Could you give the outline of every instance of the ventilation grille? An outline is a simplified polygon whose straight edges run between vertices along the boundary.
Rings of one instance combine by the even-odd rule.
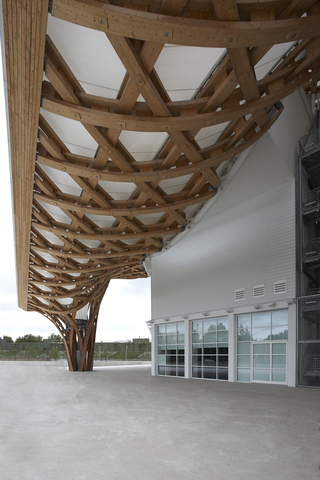
[[[253,296],[254,298],[259,297],[261,297],[265,295],[265,285],[263,284],[259,285],[257,285],[253,287]]]
[[[288,292],[287,291],[287,285],[286,280],[281,280],[283,281],[278,281],[274,282],[274,294],[279,294]]]
[[[244,300],[245,298],[245,290],[244,288],[242,289],[235,290],[235,301],[237,301]]]

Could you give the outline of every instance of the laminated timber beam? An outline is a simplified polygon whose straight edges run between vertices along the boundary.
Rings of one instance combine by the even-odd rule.
[[[189,220],[217,191],[224,167],[231,168],[238,155],[261,138],[276,121],[283,110],[281,100],[300,88],[316,90],[320,71],[320,2],[315,0],[290,1],[232,0],[133,0],[129,3],[122,0],[55,0],[51,2],[36,0],[8,0],[2,3],[6,61],[7,95],[9,116],[19,304],[21,308],[40,312],[57,327],[65,342],[70,370],[92,370],[95,335],[100,304],[111,279],[118,278],[132,279],[146,277],[142,262],[147,256],[159,252],[168,240],[183,231]],[[207,65],[207,74],[192,97],[174,101],[158,68],[158,62],[168,45],[210,49],[225,48],[224,53],[216,63]],[[124,72],[117,85],[117,92],[112,98],[104,93],[108,87],[92,92],[84,78],[85,53],[72,47],[72,37],[78,28],[86,38],[89,49],[91,35],[99,38],[98,59],[104,58],[106,45],[111,49]],[[130,135],[131,141],[157,134],[163,142],[154,154],[147,151],[143,159],[136,157],[125,136]],[[274,63],[267,75],[256,78],[259,63],[277,43],[288,44],[288,51]],[[73,148],[72,128],[87,136],[96,147],[87,157],[82,149]],[[202,146],[198,134],[211,128],[218,132]],[[47,35],[47,25],[50,32],[56,28],[66,32],[62,42]],[[76,145],[82,146],[80,135]]]

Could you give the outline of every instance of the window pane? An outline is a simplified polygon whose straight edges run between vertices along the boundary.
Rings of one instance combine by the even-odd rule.
[[[166,341],[166,337],[163,335],[159,335],[158,338],[158,345],[165,345]]]
[[[184,334],[185,330],[185,324],[182,322],[177,324],[177,329],[178,333],[180,333]]]
[[[177,357],[177,364],[180,365],[184,365],[185,361],[184,355],[180,355],[178,356]]]
[[[256,367],[264,367],[269,368],[270,366],[270,355],[254,355],[253,358],[253,365]]]
[[[165,332],[165,325],[160,325],[156,328],[158,329],[158,334],[164,334]]]
[[[158,346],[158,354],[165,354],[165,346]]]
[[[218,363],[219,367],[228,367],[228,356],[226,355],[219,355],[218,358]]]
[[[166,370],[166,375],[175,376],[176,376],[176,367],[170,366],[168,367],[167,365]]]
[[[218,342],[228,342],[228,331],[218,331]]]
[[[244,341],[250,341],[251,339],[251,329],[243,328],[242,328],[238,330],[237,338],[239,342]]]
[[[284,310],[280,311],[272,312],[272,324],[273,326],[278,325],[283,325],[288,324],[288,312],[287,310]]]
[[[217,350],[216,345],[205,344],[203,347],[203,353],[206,354],[216,354],[217,352]]]
[[[203,331],[215,331],[217,327],[216,328],[217,322],[217,320],[215,319],[209,319],[211,320],[207,320],[203,321]]]
[[[202,344],[193,344],[192,347],[192,353],[195,354],[202,354]]]
[[[195,321],[193,322],[192,323],[192,332],[201,332],[202,330],[202,322],[200,321]]]
[[[178,348],[177,352],[179,355],[183,355],[185,353],[184,346],[180,345],[182,346],[178,346]]]
[[[226,368],[218,368],[218,379],[223,380],[228,380],[228,369]]]
[[[177,342],[177,335],[175,334],[168,334],[166,337],[166,341],[167,345],[170,344],[176,344]]]
[[[272,381],[277,382],[286,382],[286,370],[272,370]]]
[[[182,376],[180,377],[184,376],[184,366],[178,366],[177,369],[177,376]]]
[[[275,354],[286,354],[286,343],[274,343],[272,346],[272,353]]]
[[[259,369],[253,369],[253,380],[264,381],[270,381],[270,370],[268,369],[263,370]]]
[[[228,344],[219,344],[218,348],[218,352],[220,355],[223,354],[228,354]]]
[[[192,377],[197,378],[202,378],[202,368],[197,367],[193,367],[192,370]]]
[[[202,365],[202,356],[198,356],[194,355],[192,357],[192,365]]]
[[[208,332],[203,334],[203,342],[206,343],[214,343],[216,342],[216,338],[217,336],[216,332]]]
[[[192,333],[192,343],[202,343],[202,333]]]
[[[176,355],[168,356],[167,354],[166,359],[166,365],[176,365]]]
[[[203,365],[206,366],[215,366],[217,361],[217,360],[215,355],[211,355],[209,356],[204,356],[203,359]]]
[[[268,328],[253,328],[252,331],[252,337],[253,341],[261,341],[270,340],[270,327]]]
[[[251,364],[250,355],[238,355],[237,362],[237,366],[240,367],[250,368]]]
[[[228,319],[227,317],[223,317],[218,319],[218,330],[228,330]]]
[[[245,369],[239,368],[237,373],[237,380],[240,382],[250,382],[250,371],[249,369]]]
[[[288,339],[288,327],[286,326],[282,326],[284,327],[272,327],[272,338],[273,340],[277,340]]]
[[[165,355],[158,355],[158,364],[161,365],[165,365],[165,361],[166,359]]]
[[[176,346],[172,346],[168,345],[166,351],[167,355],[176,355],[177,351]]]
[[[272,358],[272,367],[275,368],[285,368],[286,364],[286,355],[273,355]]]
[[[251,315],[239,315],[237,318],[237,325],[238,329],[243,328],[251,328]]]
[[[169,333],[176,333],[177,329],[177,328],[176,324],[167,324],[166,327],[166,331],[167,335]]]
[[[206,367],[208,368],[203,368],[203,378],[216,379],[216,368],[214,367]]]
[[[165,366],[158,366],[158,375],[165,375]]]
[[[182,344],[184,344],[184,334],[178,334],[177,337],[177,343]]]
[[[256,354],[270,354],[270,344],[268,343],[266,344],[254,344],[253,347],[253,353]]]
[[[256,313],[252,315],[252,327],[258,327],[269,326],[271,322],[271,317],[270,312],[263,312],[261,313]]]
[[[240,342],[242,343],[238,343],[238,354],[250,354],[250,342]]]

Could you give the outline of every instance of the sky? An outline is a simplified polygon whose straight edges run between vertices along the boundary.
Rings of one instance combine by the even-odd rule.
[[[0,236],[0,338],[4,335],[10,336],[14,341],[18,337],[27,334],[39,335],[46,339],[51,333],[58,333],[53,324],[40,314],[33,312],[26,312],[18,308],[17,301],[15,254],[13,224],[11,184],[6,123],[5,106],[3,87],[2,60],[0,60],[0,167],[2,209],[1,218],[3,227]],[[151,282],[148,278],[133,280],[112,280],[109,285],[100,308],[96,338],[97,342],[105,342],[121,340],[132,340],[132,338],[150,338],[150,333],[146,323],[151,317]]]

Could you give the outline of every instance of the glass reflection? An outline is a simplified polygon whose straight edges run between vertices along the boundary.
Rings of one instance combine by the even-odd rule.
[[[271,328],[269,327],[265,328],[252,328],[252,340],[255,341],[262,341],[269,340],[271,339],[270,335],[271,331]]]
[[[256,367],[262,367],[269,368],[270,366],[270,355],[254,355],[253,358],[253,365]]]
[[[222,317],[224,318],[219,318],[218,321],[218,330],[228,330],[228,318],[226,317]]]
[[[206,343],[215,343],[217,339],[217,336],[216,332],[208,332],[203,334],[203,342]]]
[[[250,346],[251,346],[250,342],[240,342],[242,343],[238,343],[238,354],[250,354]]]
[[[228,342],[228,331],[218,331],[218,342]]]
[[[203,368],[203,378],[214,379],[216,379],[216,368],[214,367],[205,367],[207,368]]]
[[[203,331],[206,332],[211,331],[215,331],[217,327],[216,328],[217,320],[215,319],[209,319],[211,320],[207,320],[203,321]]]
[[[272,340],[279,340],[288,339],[288,327],[286,326],[280,327],[272,327]]]
[[[284,325],[288,324],[288,311],[286,310],[281,310],[283,311],[278,311],[272,312],[272,324],[273,326],[280,325]]]
[[[238,329],[246,329],[246,328],[250,329],[251,327],[251,315],[239,315],[237,318],[237,325]]]
[[[245,328],[241,328],[238,330],[237,337],[237,338],[239,342],[246,341],[251,341],[251,329]]]
[[[252,327],[260,327],[269,326],[271,323],[271,317],[270,312],[261,312],[263,313],[258,313],[252,314]]]
[[[237,366],[240,367],[246,368],[250,368],[251,364],[251,359],[250,355],[238,355],[237,362]]]

